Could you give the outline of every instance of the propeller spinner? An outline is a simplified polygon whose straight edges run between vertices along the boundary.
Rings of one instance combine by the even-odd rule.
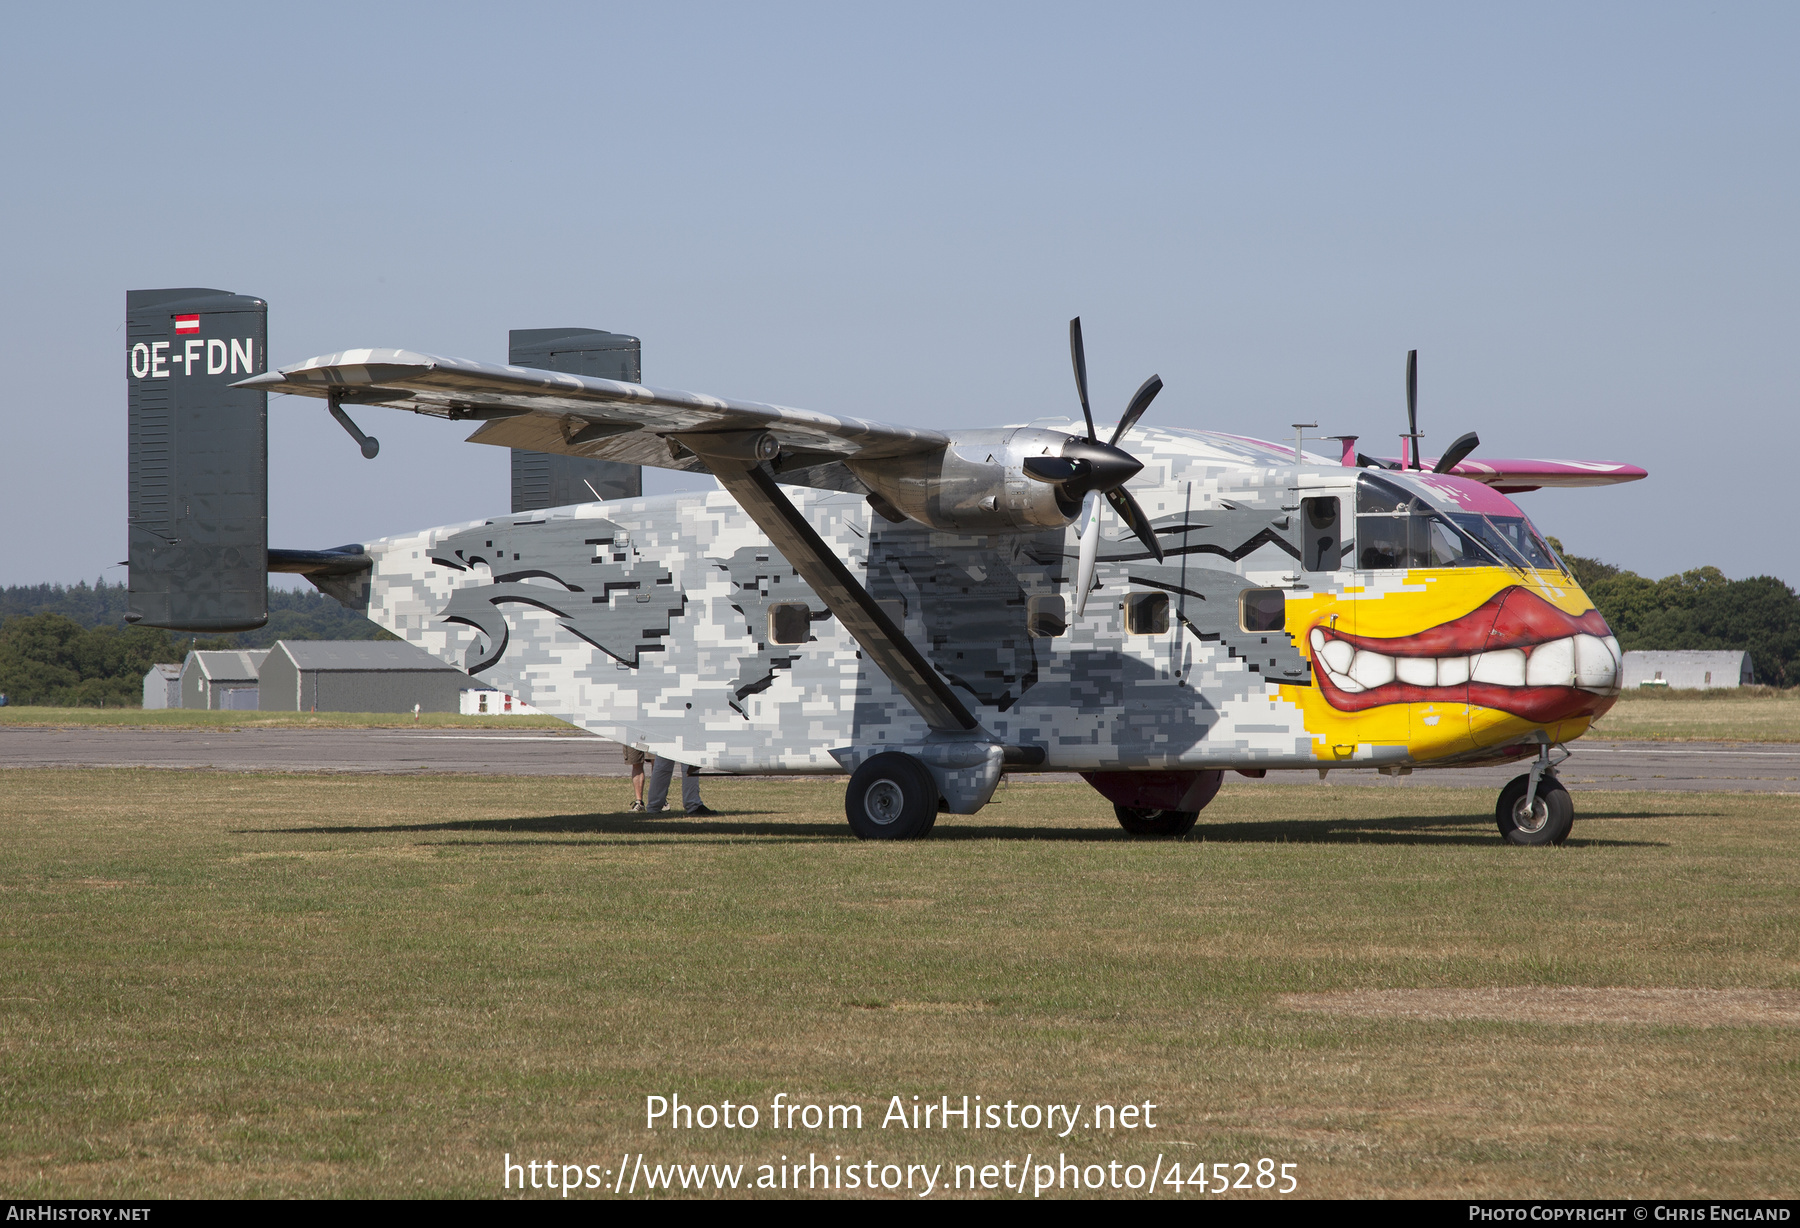
[[[1093,580],[1098,542],[1098,500],[1102,495],[1160,563],[1165,555],[1144,513],[1123,484],[1143,469],[1142,463],[1117,446],[1119,439],[1137,423],[1164,385],[1154,374],[1137,389],[1107,443],[1098,439],[1088,395],[1084,346],[1079,316],[1070,322],[1071,359],[1087,431],[1086,439],[1070,437],[1057,457],[1041,456],[1026,459],[1022,467],[1030,478],[1057,485],[1069,502],[1083,505],[1076,525],[1081,538],[1076,591],[1076,616],[1082,615]]]

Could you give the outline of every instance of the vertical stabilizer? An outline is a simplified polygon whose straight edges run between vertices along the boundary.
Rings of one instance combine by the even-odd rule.
[[[222,632],[255,629],[267,622],[267,395],[229,385],[266,369],[266,301],[203,287],[128,291],[126,359],[128,387],[129,489],[129,622],[174,629]]]
[[[601,499],[634,498],[642,494],[642,468],[617,462],[515,449],[512,453],[512,511],[516,513]],[[512,330],[509,335],[509,364],[634,383],[641,382],[640,339],[591,328]]]

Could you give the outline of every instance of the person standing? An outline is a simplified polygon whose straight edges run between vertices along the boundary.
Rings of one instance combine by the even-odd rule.
[[[625,761],[629,767],[634,799],[629,808],[631,812],[643,812],[645,808],[645,752],[627,745],[622,748]]]
[[[676,761],[664,756],[658,756],[652,769],[646,806],[649,812],[656,813],[665,809]],[[681,787],[683,808],[688,816],[709,816],[716,813],[702,802],[699,790],[697,765],[680,765],[684,768]]]

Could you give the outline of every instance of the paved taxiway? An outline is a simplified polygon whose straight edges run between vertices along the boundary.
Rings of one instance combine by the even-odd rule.
[[[463,772],[486,774],[623,776],[626,771],[618,745],[595,737],[520,730],[291,729],[13,728],[0,729],[0,767],[106,767],[207,768],[231,771],[328,771],[388,773]],[[1583,740],[1560,773],[1570,789],[1592,788],[1800,793],[1800,744],[1603,742]],[[1400,787],[1434,785],[1497,789],[1522,770],[1522,766],[1419,773],[1391,780],[1367,771],[1333,771],[1333,782]],[[1272,783],[1309,781],[1309,773],[1275,772],[1268,778]]]

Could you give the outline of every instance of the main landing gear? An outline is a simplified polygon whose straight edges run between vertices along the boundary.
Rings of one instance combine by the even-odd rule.
[[[1114,808],[1117,819],[1123,829],[1132,836],[1177,839],[1189,833],[1198,819],[1198,811],[1167,810],[1131,807],[1115,804]]]
[[[1217,794],[1223,775],[1222,771],[1190,771],[1083,772],[1084,779],[1114,805],[1116,818],[1126,833],[1139,838],[1179,839],[1193,830],[1199,813]]]
[[[1571,833],[1575,808],[1568,792],[1555,775],[1554,768],[1561,760],[1553,763],[1550,758],[1550,746],[1540,746],[1540,754],[1530,771],[1512,780],[1501,792],[1496,809],[1497,824],[1502,837],[1509,843],[1517,845],[1554,845],[1563,843]]]
[[[898,752],[881,752],[862,763],[853,774],[845,795],[846,816],[854,834],[861,839],[907,840],[928,837],[937,819],[940,797],[936,782],[925,765],[912,756]]]

